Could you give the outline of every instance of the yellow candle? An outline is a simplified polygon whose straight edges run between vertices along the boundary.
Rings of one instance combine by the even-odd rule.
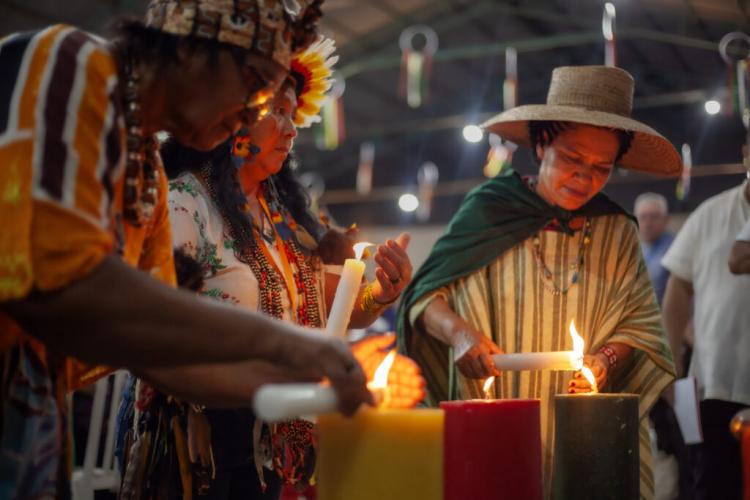
[[[443,446],[444,412],[438,409],[410,410],[382,410],[362,409],[351,420],[333,413],[319,417],[318,496],[319,500],[441,500],[443,496]]]

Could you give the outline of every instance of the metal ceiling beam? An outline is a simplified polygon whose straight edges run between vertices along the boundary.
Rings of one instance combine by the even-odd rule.
[[[394,122],[386,124],[375,124],[364,127],[352,127],[348,130],[347,139],[352,140],[363,140],[373,138],[380,138],[395,135],[420,133],[451,129],[459,129],[466,125],[469,118],[467,113],[460,113],[436,118]],[[724,93],[712,94],[703,89],[696,89],[692,90],[672,92],[634,97],[633,109],[650,109],[670,106],[701,103],[710,97],[716,99],[723,99]],[[494,116],[498,112],[484,112],[475,117],[476,123],[481,123]],[[301,138],[296,142],[300,145],[312,144],[312,140]]]
[[[548,37],[494,43],[481,46],[474,45],[441,50],[432,58],[436,62],[444,62],[462,59],[475,58],[484,58],[504,53],[507,47],[514,47],[519,53],[575,46],[587,43],[596,43],[601,42],[602,36],[599,31],[548,36]],[[640,28],[626,28],[618,31],[618,38],[632,40],[647,40],[691,48],[713,51],[718,51],[718,43],[690,37]],[[400,56],[389,54],[348,64],[342,67],[340,72],[348,77],[362,72],[397,67],[400,63]]]

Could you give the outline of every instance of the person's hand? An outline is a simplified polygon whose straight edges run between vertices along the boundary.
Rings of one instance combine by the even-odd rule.
[[[597,386],[599,390],[606,384],[608,374],[609,364],[605,356],[600,353],[593,355],[588,354],[584,356],[584,365],[590,369],[595,378]],[[569,384],[568,393],[587,393],[592,391],[591,385],[581,371],[577,371]]]
[[[424,389],[425,383],[418,365],[408,357],[397,354],[388,375],[388,397],[384,407],[393,408],[411,408],[424,399],[425,395]],[[368,381],[372,381],[376,370],[394,347],[395,335],[372,335],[352,344],[352,351],[359,362]]]
[[[454,357],[456,364],[463,375],[470,378],[479,379],[501,375],[495,366],[492,355],[503,353],[502,349],[482,333],[462,320],[454,327],[453,340]]]
[[[412,265],[409,257],[406,252],[410,239],[409,233],[403,233],[394,240],[388,240],[377,248],[374,259],[377,265],[375,272],[376,280],[372,286],[372,296],[375,301],[381,304],[388,304],[396,300],[412,278]]]
[[[347,343],[342,340],[325,337],[318,333],[313,333],[300,328],[302,334],[291,348],[295,351],[285,358],[290,360],[295,369],[302,373],[309,374],[314,374],[322,378],[327,378],[336,392],[338,397],[339,411],[348,416],[353,415],[362,403],[373,405],[374,401],[372,395],[366,386],[366,378],[360,365],[350,349]]]

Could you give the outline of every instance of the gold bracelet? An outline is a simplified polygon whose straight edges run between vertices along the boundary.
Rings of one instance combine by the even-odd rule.
[[[370,314],[378,314],[391,303],[385,304],[377,302],[373,296],[372,292],[373,284],[368,284],[365,288],[363,292],[361,301],[360,306],[363,312]]]

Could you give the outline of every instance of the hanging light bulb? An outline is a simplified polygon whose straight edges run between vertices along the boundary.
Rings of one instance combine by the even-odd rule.
[[[468,125],[463,128],[463,136],[465,140],[472,143],[476,143],[481,141],[484,135],[482,129],[476,125]]]
[[[400,196],[398,203],[401,210],[408,213],[413,212],[419,207],[419,200],[414,194],[406,193]]]
[[[704,107],[706,112],[710,115],[714,115],[718,114],[721,110],[721,105],[719,101],[715,100],[710,100],[705,102]]]

